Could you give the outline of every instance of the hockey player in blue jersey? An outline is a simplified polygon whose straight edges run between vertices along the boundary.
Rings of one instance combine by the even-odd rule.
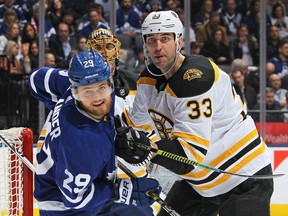
[[[153,190],[158,188],[158,182],[154,180],[149,180],[149,187],[141,188],[140,183],[135,180],[130,181],[131,185],[127,185],[127,196],[120,196],[120,200],[115,203],[115,156],[114,141],[115,131],[113,122],[114,110],[114,88],[109,67],[100,54],[93,50],[79,53],[73,57],[69,65],[68,74],[71,84],[71,88],[59,99],[50,116],[47,120],[46,129],[48,132],[45,141],[37,154],[37,163],[35,177],[35,186],[34,195],[38,202],[41,215],[121,215],[152,215],[152,209],[148,206],[132,205],[128,202],[122,201],[121,199],[139,198],[139,201],[149,199],[145,194],[146,190]]]
[[[113,34],[110,30],[104,29],[97,29],[91,33],[87,41],[86,48],[95,50],[100,53],[105,60],[109,64],[111,71],[111,75],[113,76],[115,93],[115,115],[122,113],[124,108],[132,104],[135,94],[135,90],[132,84],[136,79],[129,77],[130,73],[118,69],[117,64],[119,56],[121,43]],[[44,103],[47,109],[52,110],[59,99],[70,86],[66,69],[44,67],[32,73],[30,77],[29,82],[31,93],[35,98]],[[142,177],[147,175],[146,168],[142,167],[129,166],[123,159],[118,159],[123,163],[138,177]],[[127,178],[127,176],[121,169],[117,169],[117,175],[121,178]],[[44,126],[44,130],[42,130],[39,141],[45,140],[46,133],[45,132],[45,124]],[[153,135],[149,137],[153,140],[154,136]]]

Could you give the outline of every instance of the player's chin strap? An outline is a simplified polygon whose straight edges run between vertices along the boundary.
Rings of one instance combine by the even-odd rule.
[[[164,200],[160,198],[160,196],[152,191],[147,191],[146,194],[152,198],[152,199],[160,204],[163,210],[165,210],[169,215],[174,216],[180,216],[180,214],[178,213],[167,204]],[[118,167],[128,176],[135,179],[138,177],[122,163],[118,159],[117,163]]]
[[[280,177],[285,175],[283,174],[277,174],[257,175],[251,175],[239,174],[230,172],[223,170],[204,164],[187,158],[182,156],[178,155],[165,151],[148,146],[138,142],[135,142],[133,139],[134,145],[135,145],[139,148],[144,150],[153,152],[157,154],[158,155],[168,158],[172,160],[191,165],[200,167],[206,169],[216,172],[226,174],[235,176],[248,178],[253,179],[268,179]]]

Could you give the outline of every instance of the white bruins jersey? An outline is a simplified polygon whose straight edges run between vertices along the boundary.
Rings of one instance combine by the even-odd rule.
[[[246,115],[247,111],[246,105],[242,103],[241,99],[232,86],[229,76],[206,58],[202,56],[186,56],[182,65],[178,71],[168,80],[163,76],[153,76],[146,69],[141,75],[137,83],[137,93],[132,107],[124,112],[127,123],[136,128],[140,128],[145,129],[153,127],[158,137],[168,143],[172,141],[177,143],[185,157],[208,165],[220,169],[235,173],[252,175],[270,163],[270,155],[266,145],[257,132],[254,122],[251,117]],[[245,178],[219,173],[206,169],[196,167],[190,171],[180,174],[181,178],[186,179],[201,196],[210,197],[225,193],[229,191],[237,185],[246,180]],[[153,65],[149,65],[150,70],[157,74],[162,72]],[[179,162],[179,168],[184,165]],[[150,123],[152,118],[153,125]],[[155,156],[159,158],[163,156]]]

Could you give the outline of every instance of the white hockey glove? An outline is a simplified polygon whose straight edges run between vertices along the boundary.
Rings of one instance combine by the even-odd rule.
[[[137,145],[134,144],[135,142],[143,144],[149,146],[151,146],[150,139],[146,137],[145,133],[140,131],[137,131],[130,127],[120,127],[115,131],[117,132],[115,142],[116,148],[115,146],[116,155],[122,158],[129,163],[133,164],[134,165],[143,165],[150,161],[150,160],[152,156],[152,152],[138,148]]]
[[[119,203],[123,203],[129,205],[129,204],[145,206],[148,205],[152,205],[155,201],[145,193],[148,191],[151,191],[159,195],[161,191],[161,187],[159,186],[159,182],[155,179],[143,177],[140,178],[134,179],[118,179],[117,184],[117,191],[116,193],[117,199],[115,202]]]

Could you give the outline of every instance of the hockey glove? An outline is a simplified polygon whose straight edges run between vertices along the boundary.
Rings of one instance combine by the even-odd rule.
[[[133,164],[134,165],[142,165],[146,164],[150,160],[152,156],[152,152],[140,149],[133,143],[137,142],[145,145],[150,146],[150,139],[146,137],[145,133],[140,131],[137,131],[130,127],[121,127],[117,129],[116,130],[117,133],[115,141],[116,149],[116,155],[122,158],[129,163]]]
[[[155,201],[145,193],[148,191],[152,191],[157,194],[159,195],[161,191],[161,187],[159,186],[159,182],[155,179],[143,177],[135,179],[118,179],[117,186],[117,199],[115,202],[119,203],[123,203],[128,205],[130,204],[144,206],[148,205],[152,205]]]
[[[129,88],[128,84],[119,74],[119,72],[117,72],[113,77],[114,85],[115,95],[117,95],[117,96],[122,98],[125,99],[125,98],[129,93]]]

